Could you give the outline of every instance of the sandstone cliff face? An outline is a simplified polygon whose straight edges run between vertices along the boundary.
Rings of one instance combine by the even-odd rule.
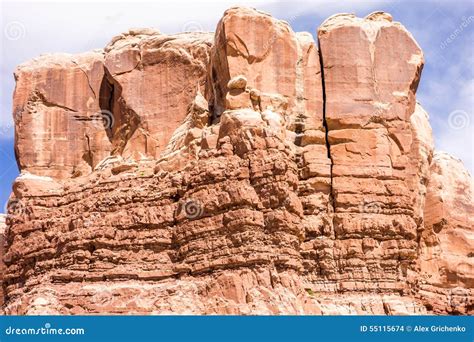
[[[421,236],[420,247],[420,263],[422,282],[420,286],[420,294],[428,300],[435,307],[443,307],[448,313],[463,314],[472,313],[474,278],[474,244],[473,233],[474,219],[472,214],[474,210],[473,192],[474,188],[473,180],[463,167],[461,162],[444,153],[436,152],[431,165],[431,174],[428,185],[425,210],[425,228]]]
[[[428,115],[414,99],[423,64],[423,54],[410,33],[384,13],[374,13],[363,19],[348,15],[334,15],[319,27],[317,43],[309,33],[296,33],[285,23],[253,9],[233,8],[225,12],[214,34],[190,33],[168,36],[149,29],[132,30],[115,38],[104,50],[76,56],[64,55],[45,56],[18,67],[15,97],[17,159],[23,174],[15,181],[8,212],[3,277],[6,314],[168,313],[219,314],[368,314],[473,313],[472,181],[462,164],[443,154],[434,153]]]
[[[204,33],[182,34],[168,36],[146,30],[132,30],[128,33],[115,38],[105,49],[105,65],[109,87],[110,110],[113,114],[114,120],[111,133],[114,154],[119,154],[126,158],[131,157],[135,159],[150,157],[156,160],[164,151],[177,127],[182,124],[188,113],[190,103],[204,86],[212,35]]]
[[[423,226],[421,207],[415,205],[416,199],[423,195],[421,179],[426,177],[426,166],[419,169],[417,165],[428,165],[432,150],[432,143],[423,121],[428,118],[418,113],[423,110],[415,104],[415,93],[423,64],[422,52],[411,36],[400,24],[392,22],[390,17],[375,14],[364,19],[357,18],[352,15],[336,15],[326,20],[318,30],[325,88],[325,117],[327,125],[329,151],[332,163],[331,174],[331,192],[333,211],[333,231],[326,235],[326,243],[335,244],[339,253],[331,258],[340,267],[333,267],[327,271],[340,283],[339,290],[376,290],[380,288],[403,292],[407,282],[415,284],[417,280],[413,272],[416,268],[417,231]],[[428,138],[424,139],[425,155],[422,155],[420,143],[415,146],[418,130]],[[417,116],[417,120],[411,120],[411,116]]]
[[[106,128],[107,113],[102,112],[100,104],[101,89],[104,76],[103,54],[98,51],[75,55],[60,54],[54,55],[46,55],[20,65],[15,72],[16,85],[13,108],[15,124],[16,150],[17,159],[20,170],[40,175],[64,178],[89,174],[98,162],[108,155],[111,149]]]

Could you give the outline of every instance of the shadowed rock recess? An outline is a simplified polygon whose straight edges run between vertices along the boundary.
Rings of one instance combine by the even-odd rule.
[[[426,314],[474,314],[473,182],[461,162],[434,150],[428,115],[414,98],[423,66],[423,53],[411,34],[387,13],[377,12],[362,19],[350,14],[338,14],[327,19],[318,30],[316,42],[310,33],[293,31],[289,25],[255,9],[232,8],[225,12],[214,33],[163,34],[152,29],[135,29],[116,37],[103,49],[77,55],[59,54],[41,56],[17,67],[15,74],[14,114],[16,126],[16,155],[21,174],[14,183],[5,227],[1,227],[3,246],[2,276],[5,314]]]

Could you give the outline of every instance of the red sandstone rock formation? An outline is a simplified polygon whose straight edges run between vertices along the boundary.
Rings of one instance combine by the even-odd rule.
[[[149,157],[155,160],[165,150],[176,128],[182,124],[188,114],[189,106],[200,90],[204,89],[209,50],[212,43],[212,34],[199,33],[191,34],[180,34],[172,36],[162,35],[155,31],[143,30],[130,30],[128,34],[115,37],[105,49],[105,67],[109,92],[110,106],[109,110],[113,112],[114,122],[112,126],[111,137],[113,144],[113,154],[119,154],[126,158],[130,157],[137,159]]]
[[[16,85],[13,105],[16,143],[15,145],[17,160],[20,170],[57,178],[67,178],[89,174],[101,159],[109,155],[111,147],[103,121],[109,117],[101,111],[101,89],[104,78],[103,54],[100,50],[77,55],[59,54],[42,56],[18,66],[15,72]]]
[[[431,307],[444,307],[447,313],[462,314],[472,314],[473,301],[472,290],[474,286],[474,248],[473,229],[474,223],[473,180],[460,161],[453,158],[445,153],[436,151],[430,169],[430,175],[424,211],[425,223],[419,246],[420,250],[420,275],[423,280],[420,285],[420,293]]]
[[[472,181],[462,164],[443,154],[434,153],[428,115],[414,99],[423,64],[423,53],[409,32],[386,13],[374,13],[363,19],[348,14],[332,16],[318,30],[318,44],[309,33],[296,33],[285,23],[253,9],[235,8],[226,11],[214,35],[189,33],[167,36],[150,29],[134,30],[115,38],[104,50],[75,56],[50,54],[18,67],[15,101],[17,159],[22,172],[15,182],[9,208],[2,274],[6,314],[170,313],[219,314],[473,314],[473,228]]]
[[[415,286],[417,279],[411,272],[416,269],[417,232],[422,226],[422,214],[420,206],[415,204],[422,192],[425,167],[420,168],[419,164],[429,164],[432,151],[431,132],[423,122],[428,117],[418,114],[422,107],[416,108],[415,93],[423,64],[422,52],[412,37],[400,24],[392,22],[389,16],[372,15],[364,19],[357,18],[353,15],[340,14],[327,19],[318,30],[325,88],[325,115],[328,131],[329,152],[332,160],[331,178],[332,182],[331,193],[333,200],[333,232],[327,236],[327,243],[334,243],[339,253],[333,257],[340,267],[330,268],[331,277],[340,282],[339,289],[346,291],[383,289],[404,292],[408,282]],[[422,155],[421,146],[416,139],[418,130],[427,137],[424,142],[428,153]],[[418,116],[417,122],[411,120],[412,115]]]

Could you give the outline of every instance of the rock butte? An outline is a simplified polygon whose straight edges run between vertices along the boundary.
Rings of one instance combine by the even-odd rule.
[[[376,12],[363,19],[345,13],[332,16],[317,29],[317,44],[309,33],[295,33],[288,24],[254,9],[230,8],[219,22],[215,34],[193,33],[166,35],[152,29],[135,29],[114,38],[104,49],[76,55],[60,54],[42,56],[19,66],[15,73],[14,113],[16,126],[16,155],[21,174],[14,182],[6,224],[1,221],[3,263],[1,267],[5,314],[388,314],[473,314],[474,261],[472,179],[459,161],[434,150],[428,115],[414,99],[423,66],[423,53],[409,32],[386,13]]]

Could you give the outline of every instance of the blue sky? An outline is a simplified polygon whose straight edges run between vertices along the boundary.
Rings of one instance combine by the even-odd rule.
[[[376,10],[382,10],[391,13],[394,19],[404,24],[413,35],[425,53],[425,65],[417,96],[423,107],[428,111],[435,138],[436,149],[445,151],[462,160],[472,175],[474,168],[474,117],[474,6],[472,1],[427,0],[423,1],[382,0],[362,1],[309,0],[305,1],[197,1],[142,2],[82,1],[13,1],[3,0],[1,4],[0,21],[1,30],[0,139],[0,212],[4,212],[4,207],[11,191],[11,185],[18,173],[13,150],[12,95],[14,88],[13,71],[16,65],[43,53],[60,52],[77,53],[105,46],[112,37],[132,27],[158,27],[164,34],[196,29],[213,31],[224,10],[234,5],[248,5],[270,13],[277,18],[287,20],[295,31],[307,31],[314,34],[318,26],[330,15],[343,12],[364,16]]]

